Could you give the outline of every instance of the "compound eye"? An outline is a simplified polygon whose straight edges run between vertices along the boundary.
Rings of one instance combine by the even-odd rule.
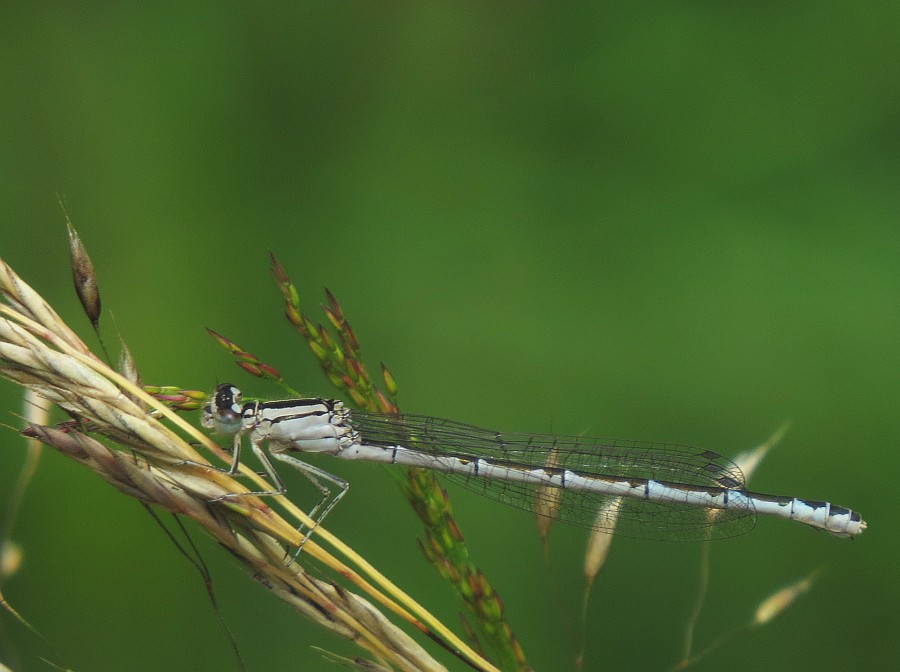
[[[241,404],[241,393],[239,389],[233,385],[225,383],[218,385],[215,392],[213,405],[217,411],[224,412],[240,412]]]

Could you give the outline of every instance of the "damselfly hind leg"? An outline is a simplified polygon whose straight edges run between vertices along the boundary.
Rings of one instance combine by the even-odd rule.
[[[307,526],[303,525],[297,528],[303,537],[293,556],[294,561],[298,557],[303,547],[312,534],[334,507],[344,496],[349,488],[349,483],[345,480],[313,465],[309,464],[289,455],[270,449],[270,456],[289,465],[301,473],[314,485],[318,488],[322,496],[320,500],[307,515],[314,523],[304,532]],[[333,484],[338,488],[338,492],[332,496],[331,491],[323,481]]]

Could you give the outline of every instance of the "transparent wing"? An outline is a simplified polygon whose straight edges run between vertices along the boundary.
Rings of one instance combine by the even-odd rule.
[[[448,455],[537,468],[550,467],[570,469],[583,475],[659,481],[710,488],[745,489],[745,479],[739,468],[729,459],[715,452],[682,445],[541,434],[503,433],[441,418],[419,415],[393,415],[352,411],[351,421],[364,443],[385,446],[397,445],[435,455]],[[598,516],[598,512],[610,501],[610,496],[583,490],[578,491],[511,481],[446,474],[446,478],[478,493],[513,507],[533,511],[552,511],[554,516],[563,522],[640,538],[679,540],[699,540],[735,536],[751,529],[755,522],[752,508],[716,510],[627,498],[618,502],[614,530],[610,517]]]

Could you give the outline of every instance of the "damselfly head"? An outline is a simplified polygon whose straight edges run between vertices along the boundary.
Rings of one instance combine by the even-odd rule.
[[[204,427],[215,430],[224,434],[234,434],[242,429],[242,395],[241,390],[228,382],[217,386],[211,401],[204,409],[201,423]]]

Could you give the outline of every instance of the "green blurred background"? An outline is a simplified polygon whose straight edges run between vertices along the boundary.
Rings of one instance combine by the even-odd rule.
[[[230,378],[255,395],[278,395],[277,389],[241,375],[202,329],[211,326],[278,366],[308,394],[334,395],[305,348],[284,323],[266,252],[276,251],[315,311],[325,285],[340,297],[374,369],[384,360],[400,381],[402,408],[496,427],[682,442],[733,454],[759,443],[787,419],[793,428],[751,480],[756,490],[832,500],[862,511],[871,528],[854,544],[786,522],[763,520],[750,535],[715,545],[709,602],[698,632],[699,646],[746,621],[766,594],[821,567],[825,572],[813,590],[769,626],[741,637],[696,669],[856,670],[893,668],[900,662],[897,511],[891,489],[898,471],[898,329],[900,325],[900,54],[898,5],[826,3],[588,3],[564,9],[543,4],[271,3],[3,3],[0,21],[0,253],[83,334],[91,336],[71,289],[60,193],[94,258],[103,291],[106,340],[126,339],[147,381],[205,389]],[[24,567],[2,586],[6,596],[62,653],[64,664],[80,671],[238,669],[197,576],[141,508],[65,458],[47,452],[24,502],[13,538],[24,547]],[[459,520],[477,562],[498,587],[530,661],[539,670],[573,670],[581,632],[583,529],[554,529],[548,570],[531,516],[452,489]],[[699,546],[618,540],[587,609],[585,670],[666,670],[676,661],[697,582]],[[452,626],[460,607],[417,550],[418,523],[384,467],[319,461],[354,485],[327,525]],[[311,645],[355,656],[355,647],[319,631],[251,582],[221,548],[201,539],[227,619],[251,670],[330,669]],[[17,671],[44,670],[48,648],[5,614],[0,614],[0,659]],[[7,430],[0,451],[0,495],[5,499],[24,457],[22,441]],[[3,423],[17,423],[19,389],[0,381]],[[309,488],[288,474],[295,502],[313,502]],[[436,651],[453,670],[464,664]]]

